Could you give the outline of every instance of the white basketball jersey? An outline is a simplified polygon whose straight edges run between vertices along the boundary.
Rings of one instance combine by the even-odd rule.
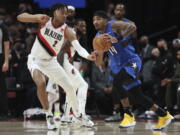
[[[65,30],[67,26],[65,23],[59,27],[57,28],[55,28],[52,24],[52,19],[48,19],[50,20],[42,27],[40,29],[37,34],[36,39],[33,45],[31,52],[32,55],[39,58],[44,59],[48,59],[54,57],[52,56],[57,56],[64,42],[65,34]]]

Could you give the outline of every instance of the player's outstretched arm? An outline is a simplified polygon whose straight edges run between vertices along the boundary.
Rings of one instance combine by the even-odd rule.
[[[46,23],[49,19],[49,16],[48,16],[44,14],[33,14],[35,15],[27,13],[23,13],[17,16],[17,20],[21,22],[25,22],[38,23],[42,24]]]
[[[72,45],[81,57],[82,57],[89,60],[94,61],[96,60],[96,55],[94,53],[90,54],[87,52],[87,50],[82,47],[77,39],[76,34],[72,29],[68,27],[65,32],[66,32],[67,39],[71,42]]]
[[[114,32],[119,34],[124,37],[130,36],[129,35],[134,33],[136,30],[137,29],[135,24],[132,22],[126,22],[120,21],[116,21],[112,23],[111,26]]]

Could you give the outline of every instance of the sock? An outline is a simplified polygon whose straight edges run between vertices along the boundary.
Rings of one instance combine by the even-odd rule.
[[[113,115],[117,115],[115,114],[120,113],[119,108],[115,109],[113,109]]]
[[[118,113],[120,112],[119,108],[115,109],[114,108],[113,112]]]
[[[71,108],[69,104],[66,102],[65,104],[65,108],[64,112],[65,116],[69,116]]]
[[[85,111],[86,101],[87,100],[79,102],[79,114],[80,112],[83,116],[86,115]]]
[[[161,117],[163,117],[167,115],[167,112],[163,109],[160,107],[158,107],[157,111],[156,109],[156,114]]]
[[[56,102],[54,105],[54,110],[55,112],[59,112],[60,110],[60,103]]]
[[[52,114],[52,110],[54,102],[54,95],[50,93],[48,93],[48,97],[49,107],[48,112],[51,112]]]
[[[78,91],[77,95],[78,99],[78,105],[79,113],[81,113],[84,117],[86,115],[85,110],[87,97],[88,85],[84,80],[81,80],[80,86],[78,87]]]
[[[121,116],[123,117],[124,111],[124,109],[122,107],[119,109],[120,115]]]
[[[126,113],[131,116],[133,116],[132,112],[130,107],[125,107],[123,108],[124,112],[125,113]]]

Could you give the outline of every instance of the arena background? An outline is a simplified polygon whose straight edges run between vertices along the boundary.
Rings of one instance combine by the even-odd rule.
[[[143,34],[149,35],[149,38],[153,41],[154,41],[159,38],[163,37],[167,39],[168,40],[174,38],[179,28],[180,21],[179,16],[180,11],[179,4],[179,0],[85,0],[86,4],[85,8],[77,8],[76,18],[80,17],[83,18],[87,21],[88,27],[92,27],[92,29],[88,29],[88,32],[91,39],[94,35],[94,31],[92,23],[92,16],[94,11],[100,9],[104,10],[108,8],[108,3],[112,2],[114,3],[121,2],[125,4],[126,6],[127,12],[126,16],[135,22],[138,28],[138,36],[142,35]],[[1,6],[3,6],[7,7],[9,12],[15,11],[16,12],[17,7],[20,2],[31,3],[34,5],[33,8],[38,9],[39,5],[37,3],[33,3],[33,1],[34,0],[1,0]]]

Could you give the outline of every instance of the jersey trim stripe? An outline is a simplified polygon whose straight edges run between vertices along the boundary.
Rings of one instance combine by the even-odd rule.
[[[44,38],[41,34],[39,30],[37,37],[37,38],[39,42],[42,46],[48,53],[50,56],[57,56],[56,52],[53,50],[49,44]]]

